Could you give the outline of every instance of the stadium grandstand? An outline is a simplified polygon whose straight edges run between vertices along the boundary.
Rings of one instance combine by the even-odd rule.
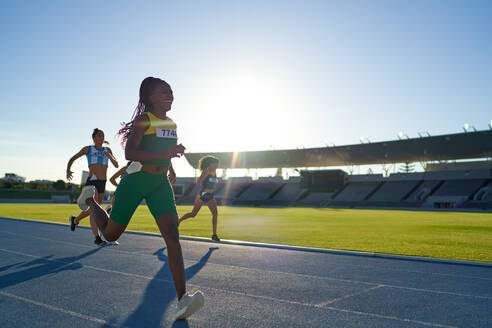
[[[216,197],[219,203],[226,205],[339,207],[444,208],[492,209],[492,130],[469,132],[379,142],[317,148],[236,152],[202,153],[187,153],[185,157],[191,166],[197,169],[198,161],[203,155],[210,154],[219,158],[221,169],[253,169],[266,168],[279,169],[296,168],[301,175],[284,180],[281,176],[271,177],[264,177],[254,180],[250,177],[222,179],[216,190]],[[422,172],[394,173],[385,176],[378,174],[351,174],[339,169],[326,169],[326,167],[350,167],[366,165],[389,165],[418,162],[426,169]],[[178,178],[175,186],[176,196],[178,204],[191,204],[197,192],[194,178]]]

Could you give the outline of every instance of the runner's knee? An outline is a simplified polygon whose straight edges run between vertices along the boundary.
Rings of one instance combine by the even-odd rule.
[[[178,225],[174,222],[169,222],[164,224],[163,224],[161,229],[165,236],[170,238],[174,238],[178,239],[179,238],[179,234]]]
[[[105,232],[107,231],[103,232],[103,235],[106,240],[110,242],[116,241],[120,236],[122,234],[118,233]]]

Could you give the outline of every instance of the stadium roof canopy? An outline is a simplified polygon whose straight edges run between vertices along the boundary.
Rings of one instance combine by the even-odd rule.
[[[288,168],[342,166],[355,165],[385,164],[411,162],[445,161],[450,160],[485,158],[492,157],[492,130],[480,131],[405,139],[380,142],[316,148],[233,152],[199,153],[186,153],[185,157],[192,167],[197,168],[199,159],[203,156],[208,154],[218,157],[220,161],[219,168]]]

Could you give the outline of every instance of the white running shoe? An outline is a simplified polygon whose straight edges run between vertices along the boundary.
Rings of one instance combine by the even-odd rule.
[[[197,291],[191,295],[185,294],[177,304],[177,309],[174,320],[184,320],[203,307],[204,303],[204,297],[201,291]]]
[[[89,206],[85,203],[86,199],[93,197],[95,190],[95,186],[91,185],[87,186],[85,186],[83,187],[80,195],[77,200],[77,203],[80,209],[84,211],[87,210]]]
[[[116,240],[111,242],[104,239],[103,240],[104,242],[109,245],[119,245],[119,242]],[[98,230],[98,234],[101,238],[102,239],[104,237],[103,234],[99,228]]]

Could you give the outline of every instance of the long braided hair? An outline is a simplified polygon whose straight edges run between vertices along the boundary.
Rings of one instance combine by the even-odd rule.
[[[138,117],[144,112],[152,112],[152,104],[149,97],[154,89],[160,84],[164,86],[171,96],[173,93],[171,88],[169,84],[163,80],[158,78],[152,77],[146,77],[142,82],[140,86],[139,95],[139,99],[138,104],[132,116],[131,121],[126,123],[124,122],[121,123],[122,128],[118,131],[117,135],[121,137],[121,141],[123,148],[129,135],[133,128],[135,120]]]

